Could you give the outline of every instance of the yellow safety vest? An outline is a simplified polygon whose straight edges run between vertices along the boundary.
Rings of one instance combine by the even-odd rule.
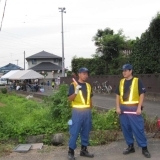
[[[120,82],[119,91],[120,89],[120,103],[123,104],[138,104],[139,102],[139,98],[138,83],[138,78],[133,78],[132,83],[130,88],[130,92],[129,99],[128,101],[123,101],[124,89],[124,85],[125,79],[122,79]]]
[[[91,87],[89,83],[86,83],[87,93],[87,99],[86,103],[85,100],[83,96],[82,92],[80,89],[79,91],[74,100],[73,102],[72,100],[72,107],[75,108],[89,108],[90,107],[90,103],[91,97],[90,99],[91,93]],[[75,83],[71,83],[74,85],[74,89],[76,87]]]

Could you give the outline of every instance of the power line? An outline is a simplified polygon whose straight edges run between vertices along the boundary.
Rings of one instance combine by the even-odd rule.
[[[3,13],[1,23],[0,30],[1,32],[3,21],[5,13],[6,3],[7,5],[7,0],[5,2]]]

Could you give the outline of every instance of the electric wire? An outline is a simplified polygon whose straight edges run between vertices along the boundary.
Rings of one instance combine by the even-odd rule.
[[[3,13],[1,22],[0,31],[1,33],[3,21],[5,13],[6,6],[7,2],[7,0],[5,0],[5,3]]]

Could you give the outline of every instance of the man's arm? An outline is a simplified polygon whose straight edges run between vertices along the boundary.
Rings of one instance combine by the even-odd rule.
[[[143,104],[144,98],[144,93],[142,93],[139,98],[139,102],[138,107],[136,113],[137,111],[137,115],[140,115],[142,111],[141,108]]]
[[[116,96],[116,110],[117,114],[121,114],[120,105],[120,97],[117,93]]]
[[[71,103],[72,100],[73,102],[74,100],[77,95],[77,94],[74,93],[68,97],[68,99]]]
[[[74,86],[72,83],[69,88],[68,97],[68,99],[70,102],[74,100],[76,96]]]
[[[92,108],[92,97],[90,100],[90,108]]]
[[[115,89],[116,97],[116,110],[117,114],[121,114],[120,103],[120,93],[119,88],[120,82],[117,86],[116,91]]]
[[[143,104],[144,98],[144,94],[146,91],[146,90],[143,84],[139,78],[138,80],[138,84],[139,98],[139,102],[138,107],[136,113],[137,111],[137,115],[140,115],[142,111],[141,112],[141,108]]]

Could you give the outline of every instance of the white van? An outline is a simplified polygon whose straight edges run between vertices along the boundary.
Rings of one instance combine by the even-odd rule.
[[[0,79],[0,85],[4,85],[7,84],[7,79],[1,78]]]

